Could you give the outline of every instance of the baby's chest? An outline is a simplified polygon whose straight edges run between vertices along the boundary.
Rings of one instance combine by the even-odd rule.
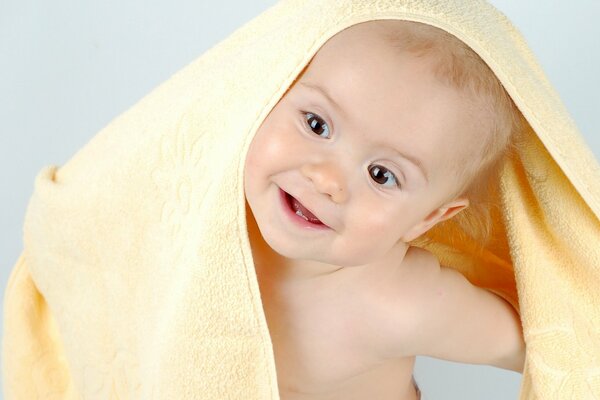
[[[391,359],[384,356],[388,338],[385,325],[380,324],[378,319],[382,312],[376,308],[378,304],[357,298],[345,298],[340,293],[336,296],[318,296],[288,299],[277,296],[263,298],[268,323],[272,341],[280,390],[295,393],[334,393],[343,387],[355,390],[371,390],[382,381],[403,382],[402,375],[408,381],[412,375],[413,357]],[[365,395],[374,393],[368,391]]]
[[[302,310],[288,310],[284,313],[269,316],[269,322],[278,372],[281,376],[286,377],[288,381],[307,382],[320,386],[326,386],[334,382],[340,382],[369,369],[379,360],[373,350],[365,347],[363,341],[365,325],[360,326],[352,316],[334,313],[333,307],[325,306],[318,309],[308,307]],[[310,316],[310,309],[314,310]]]

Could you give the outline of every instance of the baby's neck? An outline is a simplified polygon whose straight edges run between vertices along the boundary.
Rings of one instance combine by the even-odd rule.
[[[309,289],[330,287],[363,287],[369,283],[385,279],[398,265],[402,260],[394,264],[387,265],[380,263],[355,266],[340,266],[322,263],[312,260],[292,259],[284,257],[273,250],[261,237],[257,239],[256,232],[250,239],[256,272],[262,284],[270,284],[281,289],[298,290],[304,292]]]
[[[265,241],[250,210],[247,210],[247,225],[249,238],[256,271],[260,278],[283,285],[296,287],[332,284],[337,285],[354,282],[362,284],[372,279],[378,279],[399,265],[402,261],[401,256],[389,263],[377,263],[354,266],[341,266],[303,259],[291,259],[283,256],[273,250]]]

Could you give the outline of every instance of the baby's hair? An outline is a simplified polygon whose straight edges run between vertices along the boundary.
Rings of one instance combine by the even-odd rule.
[[[482,126],[488,126],[481,133],[481,140],[477,140],[479,157],[467,157],[454,165],[447,166],[454,172],[457,182],[461,183],[447,201],[463,195],[469,198],[470,206],[457,214],[451,219],[438,224],[431,230],[444,229],[446,225],[451,223],[458,227],[459,236],[452,239],[455,243],[469,238],[477,243],[480,250],[490,241],[492,221],[492,208],[498,206],[491,201],[500,171],[506,158],[514,155],[519,136],[526,122],[523,116],[491,69],[470,47],[450,33],[436,27],[418,22],[398,20],[383,20],[383,36],[393,48],[407,52],[418,57],[428,56],[432,62],[434,76],[441,81],[467,94],[468,98],[479,103],[482,110],[493,117]],[[430,241],[426,234],[410,243],[421,247]]]

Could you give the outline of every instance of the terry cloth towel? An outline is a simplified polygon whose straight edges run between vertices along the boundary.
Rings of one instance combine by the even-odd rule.
[[[494,223],[495,246],[478,255],[468,245],[456,250],[440,239],[430,248],[444,264],[462,271],[471,282],[501,295],[519,311],[528,348],[519,399],[600,399],[600,167],[523,38],[506,17],[483,0],[335,0],[284,0],[267,9],[169,78],[102,129],[63,166],[47,165],[38,172],[24,222],[24,248],[11,274],[4,297],[4,327],[2,363],[4,399],[279,399],[272,343],[263,310],[247,232],[242,168],[250,141],[266,116],[322,45],[335,34],[351,25],[375,19],[415,20],[444,29],[469,45],[489,64],[527,120],[524,139],[515,158],[506,162],[498,183],[500,211]]]

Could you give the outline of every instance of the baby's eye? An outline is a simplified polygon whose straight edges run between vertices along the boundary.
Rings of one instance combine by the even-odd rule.
[[[303,112],[304,115],[307,116],[307,121],[309,128],[314,133],[322,137],[328,138],[330,134],[329,132],[329,128],[326,122],[321,118],[317,115],[309,112]],[[321,135],[326,131],[326,137]],[[323,126],[327,127],[325,130]]]
[[[395,186],[400,187],[400,186],[394,174],[389,170],[384,167],[376,165],[369,166],[369,172],[375,181],[379,184],[386,186]],[[387,178],[391,178],[393,183],[390,185],[385,185],[382,183],[386,182]]]

